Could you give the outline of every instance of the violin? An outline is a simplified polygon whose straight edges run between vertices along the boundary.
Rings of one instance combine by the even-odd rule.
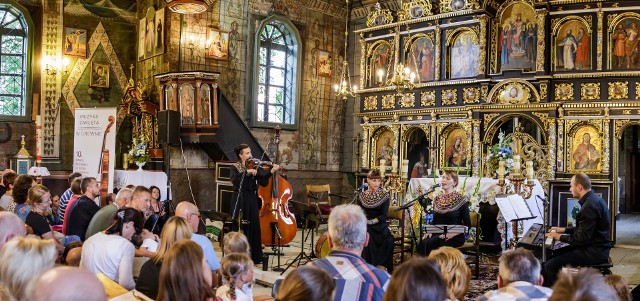
[[[245,163],[246,170],[247,169],[256,169],[260,168],[261,169],[271,171],[274,165],[274,163],[269,161],[263,161],[256,158],[249,158]],[[279,171],[280,171],[282,176],[286,176],[284,167],[280,167]]]

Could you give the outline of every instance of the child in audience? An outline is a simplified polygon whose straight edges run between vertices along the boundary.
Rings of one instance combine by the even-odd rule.
[[[281,284],[275,297],[275,301],[329,301],[333,300],[335,292],[335,281],[326,271],[310,265],[301,266],[287,275]]]
[[[444,280],[448,289],[448,298],[451,300],[464,300],[470,284],[471,272],[465,261],[464,255],[459,250],[452,247],[444,246],[431,252],[428,258],[438,263]]]
[[[212,282],[211,271],[207,263],[201,247],[196,243],[191,240],[184,239],[172,245],[164,256],[160,273],[160,282],[156,301],[213,301],[215,294],[211,286]]]
[[[223,243],[223,254],[227,255],[234,253],[241,253],[246,254],[250,256],[250,248],[247,237],[243,233],[239,232],[230,232],[224,236]]]
[[[253,294],[249,294],[243,290],[243,285],[250,283],[252,283],[254,275],[253,268],[253,262],[246,254],[238,253],[232,253],[234,254],[229,254],[224,257],[221,264],[222,275],[227,283],[217,289],[216,296],[225,301],[253,301]]]
[[[440,274],[438,264],[431,260],[424,258],[413,258],[409,261],[404,263],[395,269],[386,292],[382,301],[442,301],[447,299],[447,288],[445,283]]]
[[[605,282],[615,290],[618,297],[620,301],[631,301],[632,299],[626,280],[620,275],[611,274],[605,277]]]
[[[50,240],[43,240],[35,238],[30,238],[18,237],[11,240],[4,245],[0,252],[0,286],[4,286],[5,292],[9,296],[8,300],[25,300],[27,286],[30,281],[54,266],[58,254],[56,250],[54,242]]]

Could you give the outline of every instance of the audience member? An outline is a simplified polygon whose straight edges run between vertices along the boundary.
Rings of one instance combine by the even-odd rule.
[[[499,260],[499,274],[497,280],[498,290],[490,291],[479,297],[475,300],[483,301],[488,300],[527,300],[531,299],[540,300],[546,300],[552,294],[552,290],[546,287],[542,287],[543,279],[541,272],[541,264],[531,251],[521,248],[508,251],[502,254]]]
[[[112,224],[107,230],[98,233],[87,239],[83,245],[80,266],[92,272],[96,273],[100,272],[104,274],[112,280],[129,290],[133,289],[136,286],[133,278],[133,259],[135,255],[135,246],[130,242],[135,241],[135,236],[140,235],[144,222],[144,218],[142,213],[132,208],[125,208],[118,211],[115,216]]]
[[[24,237],[26,234],[26,228],[24,223],[15,213],[5,211],[0,213],[0,251],[6,243],[12,239],[18,237]]]
[[[619,275],[612,274],[605,277],[605,281],[608,285],[614,289],[620,301],[631,301],[632,297],[627,282],[623,277]]]
[[[7,168],[8,169],[4,169],[0,175],[0,195],[4,195],[6,192],[8,188],[3,182],[4,176],[5,175],[11,172],[15,173],[16,172],[12,170]],[[1,205],[0,207],[2,207]]]
[[[196,243],[201,246],[210,269],[213,274],[214,286],[217,286],[217,274],[220,267],[220,263],[215,252],[211,241],[204,235],[197,234],[198,228],[200,221],[200,214],[198,209],[194,204],[184,201],[179,203],[176,208],[175,215],[184,218],[190,226],[193,234],[191,238]]]
[[[212,282],[211,274],[201,248],[194,242],[190,240],[181,240],[171,246],[164,257],[160,274],[160,282],[158,295],[155,301],[207,301],[211,300],[216,296],[211,286]]]
[[[326,257],[313,262],[312,264],[327,271],[336,280],[336,294],[333,300],[340,301],[381,300],[388,285],[390,275],[388,273],[367,263],[362,259],[361,254],[369,239],[366,226],[367,220],[361,208],[356,205],[341,205],[333,208],[330,214],[328,223],[329,235],[329,242],[333,249]]]
[[[14,183],[12,194],[13,194],[13,199],[10,203],[7,209],[8,211],[16,213],[24,222],[28,214],[32,209],[30,205],[26,204],[28,197],[28,192],[31,187],[36,184],[35,178],[32,176],[24,174],[17,177]]]
[[[56,246],[58,253],[62,253],[64,251],[64,247],[56,238],[50,225],[44,216],[46,211],[50,209],[51,197],[49,189],[42,185],[38,184],[29,189],[28,195],[28,204],[32,206],[32,211],[28,213],[25,223],[33,229],[34,234],[43,238],[44,239],[52,240]]]
[[[75,267],[79,267],[81,259],[82,249],[83,242],[77,241],[66,245],[61,257],[60,263],[64,265]]]
[[[67,203],[67,207],[63,216],[62,217],[63,222],[62,226],[62,230],[64,234],[66,234],[67,228],[67,226],[69,222],[69,218],[71,209],[75,203],[82,195],[82,190],[81,186],[82,180],[81,178],[77,178],[71,183],[71,187],[70,188],[72,192],[72,196],[71,197]]]
[[[109,227],[113,221],[113,218],[118,209],[124,206],[131,200],[132,190],[126,188],[122,188],[117,194],[114,202],[101,208],[92,218],[87,229],[85,237],[88,238],[97,233],[103,231]]]
[[[225,301],[252,301],[253,297],[252,292],[248,292],[242,289],[248,283],[252,283],[254,275],[253,268],[253,263],[251,259],[248,255],[240,253],[233,253],[225,256],[222,261],[221,269],[223,277],[227,284],[220,286],[216,292],[216,296]]]
[[[246,254],[250,256],[250,247],[247,236],[240,232],[234,231],[228,233],[224,235],[223,244],[223,254],[225,255],[235,253],[242,253]]]
[[[71,174],[70,174],[68,178],[68,182],[70,186],[62,195],[60,198],[59,216],[64,219],[66,210],[69,202],[71,198],[75,195],[81,194],[81,191],[80,193],[76,193],[72,191],[72,187],[71,186],[74,181],[74,180],[78,179],[82,177],[82,174],[78,173],[79,172],[75,172]]]
[[[457,249],[452,247],[444,246],[431,252],[428,258],[438,263],[444,280],[448,290],[448,299],[453,300],[464,300],[469,288],[471,272],[465,261],[464,255]]]
[[[559,273],[558,278],[552,288],[553,294],[549,297],[548,301],[604,301],[617,300],[617,295],[613,288],[606,284],[603,276],[596,269],[583,268],[574,273],[567,270],[563,270]]]
[[[162,202],[160,199],[161,194],[160,189],[156,186],[150,186],[151,196],[151,201],[148,213],[147,212],[148,217],[145,223],[145,229],[155,234],[160,234],[163,227],[167,219],[167,216]]]
[[[388,288],[383,300],[386,301],[413,301],[417,300],[424,301],[442,301],[447,299],[447,288],[443,279],[440,275],[440,271],[437,264],[429,259],[416,257],[404,263],[395,269]]]
[[[92,218],[100,209],[94,200],[100,195],[100,186],[94,177],[85,177],[81,183],[81,187],[83,195],[70,207],[68,209],[68,221],[66,235],[78,235],[82,241],[84,241],[88,226]]]
[[[174,216],[168,220],[161,234],[160,245],[153,258],[147,261],[143,264],[138,277],[136,285],[136,289],[147,296],[154,297],[158,295],[158,289],[160,273],[163,259],[171,246],[178,241],[185,239],[190,239],[192,235],[191,229],[186,220],[180,217]]]
[[[75,267],[56,267],[45,272],[39,277],[35,278],[29,285],[29,300],[34,301],[106,301],[107,299],[104,286],[101,284],[96,275],[86,270]]]
[[[333,300],[335,292],[335,281],[325,270],[312,266],[300,266],[285,277],[279,288],[275,298],[276,301],[329,301]]]
[[[12,240],[6,243],[0,252],[0,283],[4,286],[11,297],[17,300],[26,300],[27,286],[32,279],[54,266],[57,255],[56,249],[53,241],[33,238],[24,238],[20,237]]]
[[[132,190],[132,194],[130,202],[125,207],[133,208],[145,214],[149,210],[151,199],[151,191],[147,188],[143,186],[137,186]]]
[[[46,216],[47,220],[52,226],[55,225],[61,225],[62,223],[62,219],[59,215],[58,210],[59,212],[59,202],[60,198],[58,194],[53,194],[51,197],[51,207]]]
[[[3,188],[4,192],[0,198],[0,205],[3,209],[7,210],[9,205],[13,199],[12,194],[13,190],[14,182],[18,176],[16,173],[10,170],[5,170],[2,176],[2,180]]]

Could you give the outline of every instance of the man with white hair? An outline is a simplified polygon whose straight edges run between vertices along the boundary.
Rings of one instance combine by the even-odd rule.
[[[196,205],[187,201],[183,201],[176,206],[175,215],[184,218],[190,226],[193,232],[191,240],[197,243],[202,248],[207,263],[213,275],[213,287],[217,286],[218,272],[221,266],[213,247],[212,242],[204,235],[197,234],[200,222],[200,212]]]
[[[132,194],[133,190],[126,188],[122,188],[118,193],[114,202],[101,208],[93,217],[87,229],[85,237],[88,238],[97,233],[105,230],[113,223],[115,214],[120,207],[122,207],[130,201]]]
[[[365,214],[359,206],[353,205],[341,205],[332,209],[328,220],[329,236],[329,243],[332,249],[328,256],[313,262],[311,264],[327,271],[336,281],[336,291],[334,301],[361,301],[370,300],[377,301],[382,299],[389,283],[390,277],[388,273],[365,262],[361,255],[363,248],[368,244],[367,221]]]
[[[22,237],[26,235],[26,227],[24,222],[15,214],[11,212],[3,211],[0,214],[0,248],[1,250],[5,243],[12,239],[16,237]]]
[[[73,267],[63,267],[62,266],[48,270],[31,282],[28,290],[31,296],[27,300],[38,301],[107,301],[105,289],[96,276],[96,275],[84,269]]]
[[[551,296],[552,292],[551,288],[542,287],[543,279],[541,272],[541,264],[531,251],[521,248],[508,251],[502,254],[499,260],[499,273],[497,281],[498,289],[486,293],[475,300],[480,301],[507,300],[537,300],[542,301],[546,300]]]

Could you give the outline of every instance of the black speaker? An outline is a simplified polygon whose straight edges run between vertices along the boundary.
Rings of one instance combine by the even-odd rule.
[[[178,144],[179,142],[180,116],[179,112],[171,110],[158,111],[158,144]]]

